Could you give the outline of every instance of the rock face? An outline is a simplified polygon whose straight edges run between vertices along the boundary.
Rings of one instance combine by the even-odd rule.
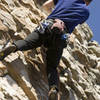
[[[74,40],[70,40],[67,46],[64,50],[58,69],[60,77],[60,84],[61,100],[100,100],[100,45],[95,41],[91,41],[92,36],[93,36],[92,32],[89,27],[85,22],[84,24],[80,25],[77,26],[71,36]],[[48,100],[48,84],[46,76],[45,68],[46,66],[45,53],[45,49],[42,45],[41,47],[36,49],[23,52],[17,51],[19,52],[13,53],[12,53],[3,60],[5,61],[0,62],[0,100]],[[33,0],[0,0],[0,50],[7,43],[5,42],[10,40],[9,44],[10,43],[16,40],[23,39],[29,34],[31,33],[33,29],[38,25],[36,24],[47,16],[42,12],[42,11],[37,8]]]

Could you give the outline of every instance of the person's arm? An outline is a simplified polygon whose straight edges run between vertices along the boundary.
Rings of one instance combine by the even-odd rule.
[[[43,9],[50,13],[52,10],[54,6],[54,1],[53,0],[49,0],[45,2],[42,7],[43,7]]]

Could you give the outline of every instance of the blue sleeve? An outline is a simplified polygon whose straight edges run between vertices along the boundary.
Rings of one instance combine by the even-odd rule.
[[[52,0],[54,1],[54,5],[56,5],[58,1],[59,0]]]
[[[87,15],[86,13],[84,17],[81,17],[80,24],[84,23],[89,17],[90,14],[88,12]]]

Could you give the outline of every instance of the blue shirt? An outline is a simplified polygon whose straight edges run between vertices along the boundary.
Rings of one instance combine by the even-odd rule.
[[[47,18],[48,19],[53,19],[57,18],[63,21],[64,21],[64,22],[70,33],[73,31],[76,25],[81,24],[87,20],[89,16],[89,11],[84,1],[85,0],[54,0],[55,8],[52,12]]]

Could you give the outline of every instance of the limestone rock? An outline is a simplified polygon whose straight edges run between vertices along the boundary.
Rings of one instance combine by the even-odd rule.
[[[18,86],[16,82],[8,75],[4,76],[6,77],[0,77],[0,99],[3,100],[29,100],[22,89]]]
[[[1,20],[0,21],[0,31],[4,31],[4,32],[8,31],[8,28],[3,24]]]
[[[10,16],[12,15],[7,12],[1,9],[0,10],[0,18],[5,26],[7,26],[9,29],[14,31],[15,33],[17,31],[16,24],[12,16]]]
[[[93,51],[94,54],[98,57],[100,57],[100,46],[89,46],[88,49]]]
[[[82,25],[78,25],[73,32],[69,37],[67,47],[63,49],[63,54],[58,68],[60,83],[60,88],[61,100],[100,100],[100,45],[95,41],[91,41],[93,34],[91,30],[87,24],[83,23]],[[0,100],[48,100],[48,93],[49,89],[45,70],[46,68],[46,50],[43,46],[39,47],[39,48],[23,52],[17,51],[16,53],[12,53],[3,60],[5,61],[0,62]],[[41,1],[37,0],[38,4],[32,0],[0,0],[0,50],[6,44],[6,40],[10,42],[10,44],[14,41],[21,39],[24,39],[29,34],[30,34],[37,25],[37,23],[47,16],[43,11],[44,10],[40,9],[38,5],[42,5],[42,4],[45,0]],[[8,40],[10,39],[11,41]]]
[[[6,66],[1,62],[0,63],[0,76],[3,76],[8,73]]]

